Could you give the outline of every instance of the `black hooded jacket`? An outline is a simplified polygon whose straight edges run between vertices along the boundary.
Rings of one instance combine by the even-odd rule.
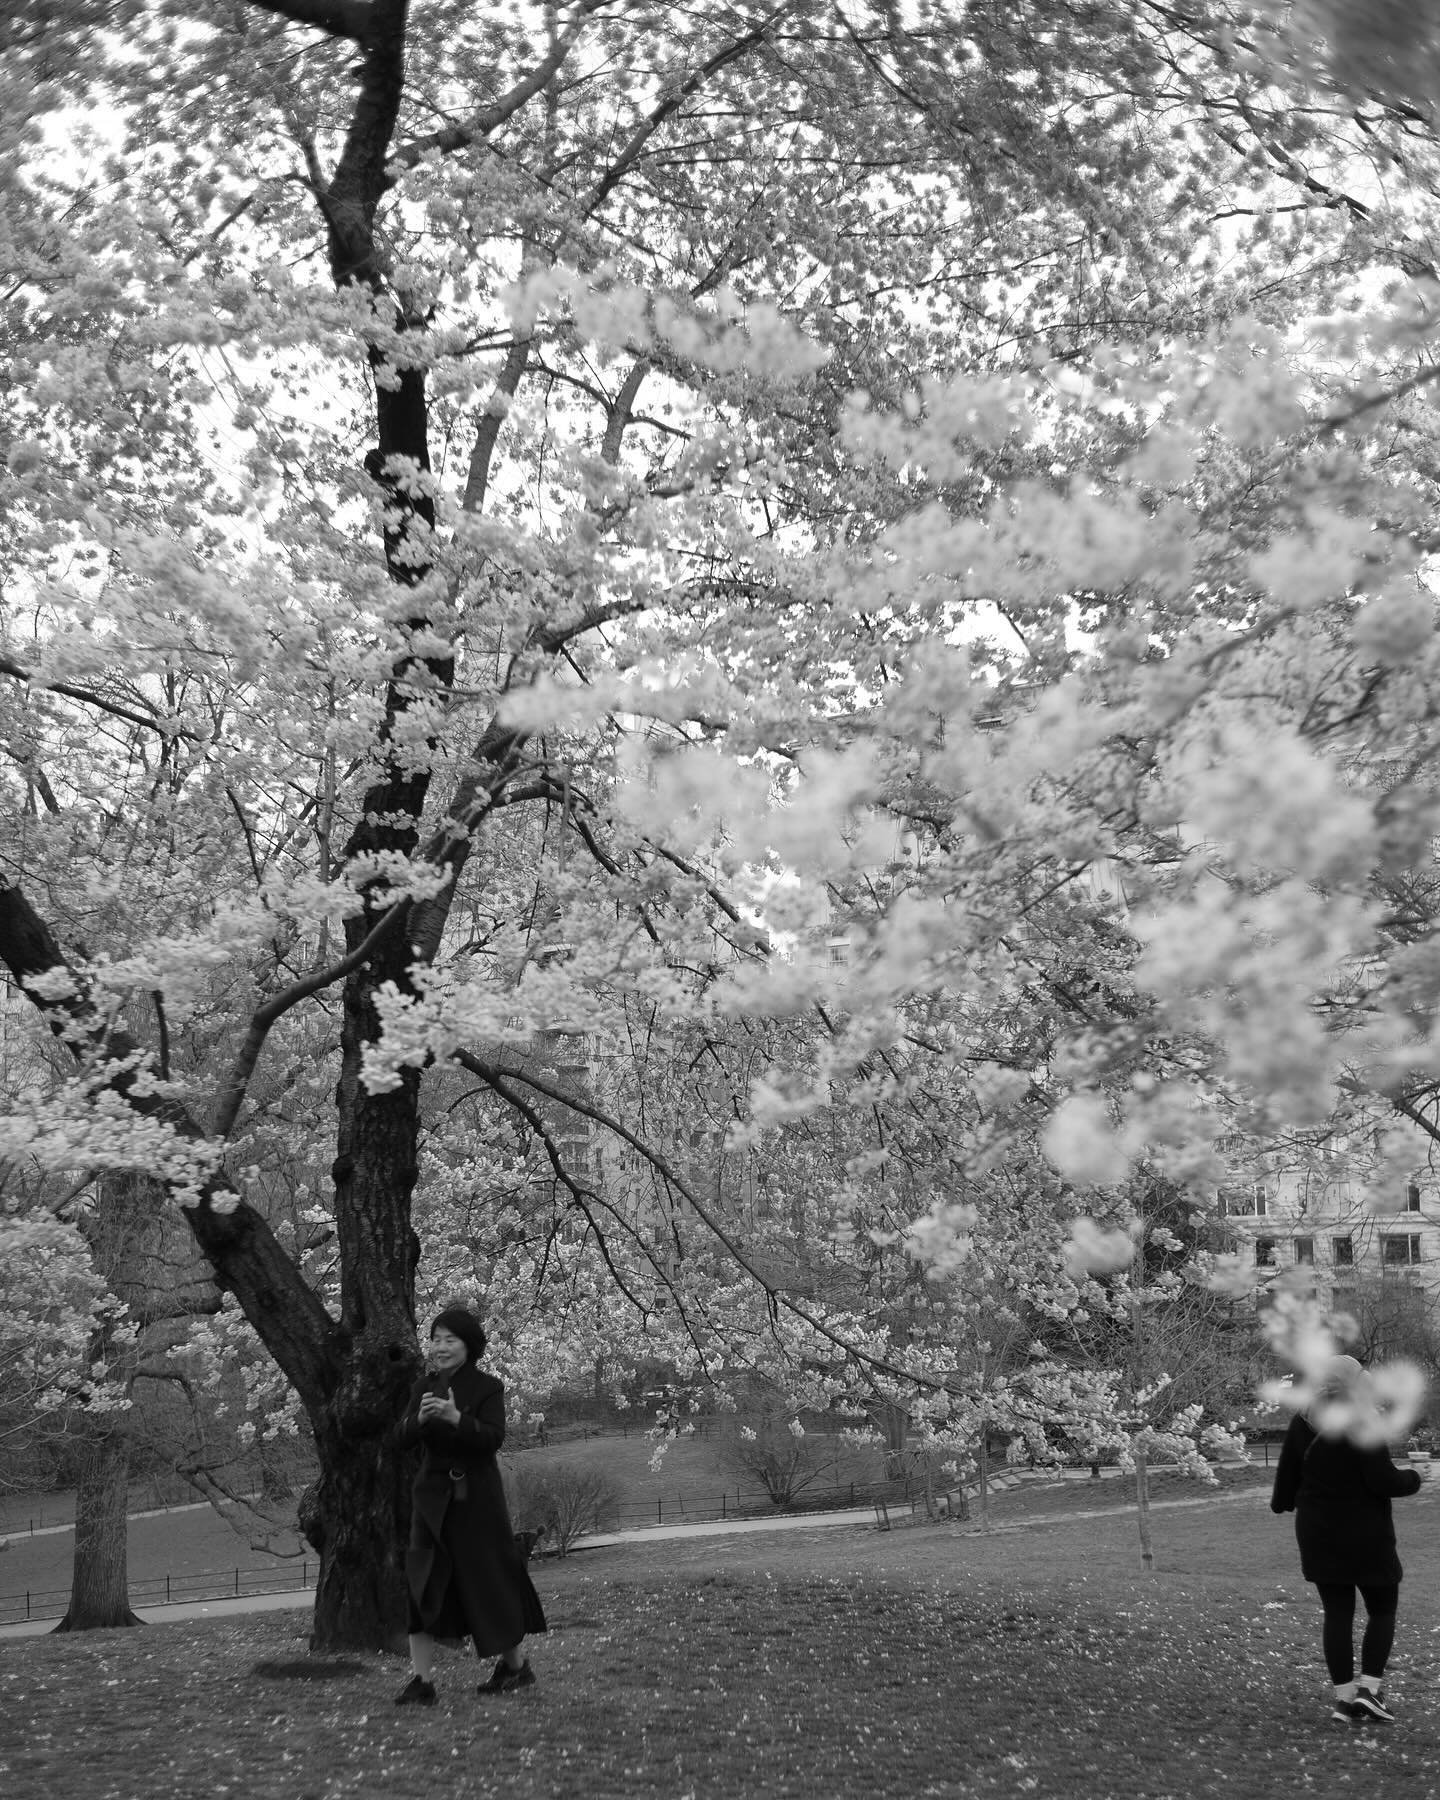
[[[1319,1435],[1303,1415],[1297,1415],[1289,1426],[1276,1470],[1270,1508],[1277,1514],[1294,1511],[1303,1578],[1319,1584],[1398,1585],[1403,1573],[1397,1550],[1390,1500],[1414,1494],[1422,1483],[1417,1471],[1396,1467],[1384,1445],[1364,1450],[1344,1439]]]

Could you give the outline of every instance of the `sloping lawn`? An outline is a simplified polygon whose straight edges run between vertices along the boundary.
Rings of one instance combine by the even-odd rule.
[[[1440,1671],[1440,1491],[1397,1507],[1408,1570],[1391,1695],[1402,1723],[1359,1730],[1330,1723],[1318,1653],[1318,1610],[1297,1573],[1289,1523],[1271,1517],[1258,1490],[1157,1513],[1158,1570],[1137,1572],[1133,1515],[1051,1519],[982,1536],[942,1524],[886,1533],[847,1528],[695,1540],[586,1553],[538,1572],[554,1629],[534,1650],[539,1686],[499,1700],[475,1697],[476,1663],[453,1652],[440,1665],[441,1703],[432,1712],[393,1708],[405,1671],[398,1658],[308,1659],[303,1611],[103,1634],[0,1642],[0,1792],[10,1800],[174,1800],[232,1794],[256,1800],[475,1795],[525,1800],[887,1796],[1063,1796],[1065,1800],[1186,1800],[1222,1787],[1228,1800],[1377,1793],[1402,1800],[1440,1793],[1440,1739],[1430,1705]]]
[[[618,1493],[621,1526],[682,1522],[690,1515],[714,1517],[724,1492],[732,1509],[736,1503],[737,1477],[713,1434],[678,1439],[668,1447],[657,1472],[649,1466],[657,1446],[639,1429],[626,1438],[615,1431],[585,1439],[568,1437],[549,1447],[520,1450],[505,1459],[513,1469],[552,1463],[603,1473]],[[128,1530],[128,1563],[134,1604],[144,1606],[164,1601],[164,1577],[172,1577],[175,1598],[187,1598],[199,1591],[193,1578],[201,1575],[270,1570],[284,1586],[306,1566],[313,1580],[316,1558],[293,1531],[277,1530],[266,1548],[257,1527],[254,1541],[237,1533],[210,1507],[181,1506],[163,1515],[131,1518]],[[0,1623],[26,1618],[24,1594],[46,1597],[34,1602],[35,1616],[60,1615],[71,1584],[74,1542],[70,1533],[28,1535],[29,1517],[73,1515],[72,1496],[0,1503]],[[878,1480],[883,1470],[878,1452],[848,1450],[836,1440],[838,1463],[817,1481],[815,1490],[830,1494],[840,1482]],[[763,1491],[753,1478],[738,1477],[747,1507],[763,1508]],[[6,1519],[13,1535],[6,1541]]]

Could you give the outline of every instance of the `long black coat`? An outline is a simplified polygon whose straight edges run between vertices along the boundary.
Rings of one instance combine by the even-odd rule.
[[[1270,1508],[1277,1514],[1294,1510],[1303,1578],[1317,1584],[1398,1585],[1403,1573],[1397,1550],[1390,1500],[1416,1493],[1422,1482],[1416,1470],[1397,1468],[1384,1446],[1363,1450],[1345,1440],[1319,1435],[1301,1414],[1289,1425],[1277,1467]]]
[[[450,1376],[429,1376],[415,1387],[397,1434],[402,1447],[421,1447],[423,1455],[412,1489],[412,1520],[405,1564],[411,1599],[410,1630],[448,1638],[472,1637],[479,1655],[500,1654],[525,1636],[547,1630],[543,1610],[514,1537],[496,1457],[505,1435],[504,1390],[499,1380],[468,1363]],[[448,1390],[461,1415],[458,1425],[418,1418],[420,1401],[425,1392],[443,1394]]]

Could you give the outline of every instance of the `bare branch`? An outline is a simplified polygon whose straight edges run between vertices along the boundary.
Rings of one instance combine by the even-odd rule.
[[[263,1045],[274,1023],[300,1001],[333,984],[361,966],[394,929],[408,911],[409,901],[395,901],[361,942],[344,957],[291,985],[255,1012],[229,1075],[219,1092],[211,1135],[222,1141],[233,1128]]]
[[[263,874],[257,854],[254,832],[233,785],[227,783],[225,793],[239,823],[246,845],[248,856],[257,885],[263,881]]]
[[[523,1104],[510,1085],[517,1082],[591,1120],[630,1146],[677,1192],[735,1262],[762,1289],[771,1308],[783,1308],[855,1362],[910,1385],[934,1391],[946,1391],[946,1381],[926,1377],[879,1358],[853,1344],[764,1275],[670,1161],[611,1114],[526,1069],[492,1063],[463,1048],[453,1053],[453,1059],[492,1088],[501,1098],[518,1107]]]
[[[0,674],[26,684],[32,684],[35,692],[51,692],[93,707],[168,738],[177,736],[200,742],[199,734],[176,725],[153,712],[147,715],[90,690],[65,683],[53,683],[37,678],[29,671],[8,657],[0,656]]]
[[[1391,1101],[1396,1111],[1411,1121],[1433,1141],[1440,1142],[1440,1127],[1433,1119],[1429,1118],[1405,1096],[1401,1095],[1391,1095]]]
[[[394,185],[399,171],[415,167],[431,151],[450,155],[488,137],[545,87],[570,52],[590,15],[602,9],[609,0],[581,0],[572,23],[557,37],[548,55],[506,94],[465,123],[455,123],[398,148],[391,157],[386,185]]]
[[[753,29],[717,52],[653,107],[633,133],[580,210],[582,218],[589,218],[600,206],[638,159],[645,145],[665,121],[677,111],[712,76],[762,43],[770,29],[790,8],[791,0],[785,0]]]
[[[1327,415],[1319,424],[1316,435],[1323,438],[1339,431],[1370,413],[1378,410],[1440,379],[1440,364],[1423,370],[1394,386],[1357,401],[1346,411]]]
[[[60,806],[46,775],[31,751],[14,744],[8,744],[3,747],[9,756],[24,770],[26,778],[50,814],[57,815],[61,810]]]
[[[582,1212],[595,1234],[597,1246],[609,1272],[621,1291],[634,1307],[643,1314],[648,1310],[641,1299],[633,1293],[614,1263],[603,1233],[593,1217],[589,1203],[595,1196],[576,1182],[568,1170],[542,1115],[519,1096],[502,1090],[488,1076],[481,1076],[488,1086],[522,1117],[543,1146],[556,1179],[566,1190],[575,1206]]]

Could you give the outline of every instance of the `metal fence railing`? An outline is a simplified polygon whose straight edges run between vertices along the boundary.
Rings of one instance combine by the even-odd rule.
[[[280,1593],[303,1592],[313,1586],[319,1566],[314,1558],[290,1568],[236,1569],[186,1575],[166,1575],[130,1580],[129,1598],[132,1608],[256,1597]],[[18,1594],[0,1595],[0,1625],[63,1617],[70,1600],[70,1588],[51,1590],[29,1590]]]
[[[697,1523],[768,1516],[778,1512],[791,1513],[839,1510],[870,1505],[877,1496],[891,1499],[908,1498],[916,1484],[910,1476],[882,1482],[849,1482],[823,1488],[808,1486],[797,1491],[790,1501],[777,1504],[764,1489],[746,1491],[738,1487],[716,1496],[699,1498],[679,1492],[649,1500],[626,1502],[603,1509],[596,1519],[595,1532],[614,1532],[654,1525]]]

